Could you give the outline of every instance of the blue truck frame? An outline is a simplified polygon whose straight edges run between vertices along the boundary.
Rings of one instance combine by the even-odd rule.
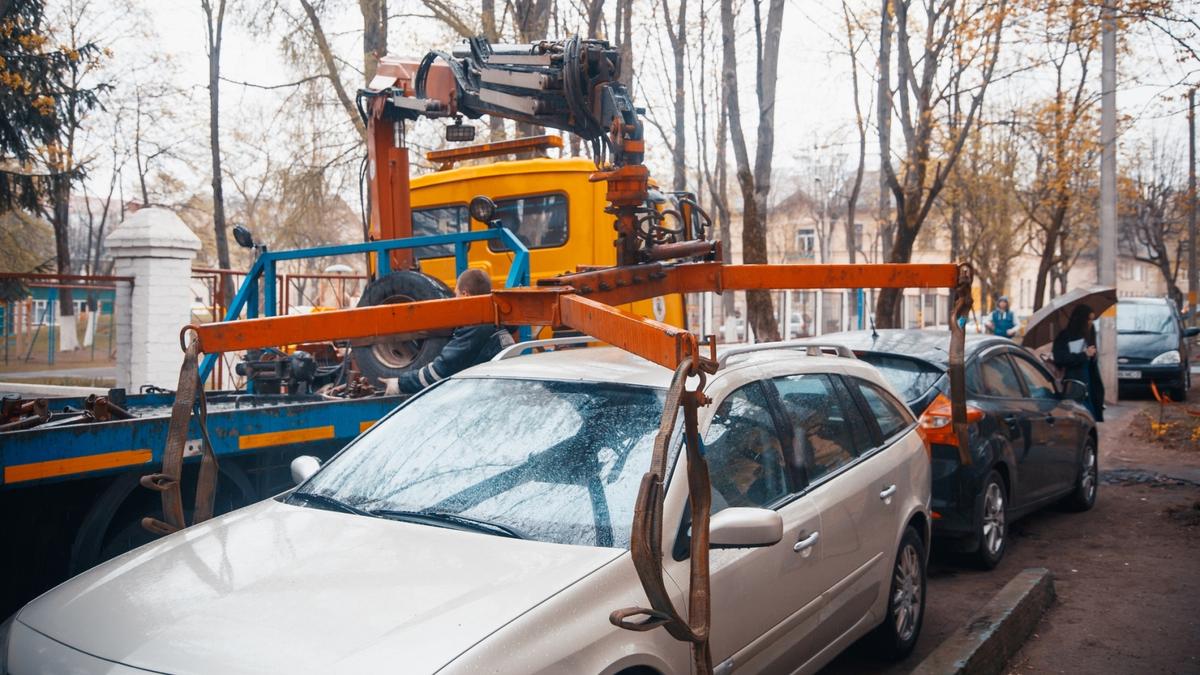
[[[173,393],[148,393],[125,396],[124,407],[136,416],[131,419],[75,424],[56,423],[63,412],[83,410],[83,398],[49,399],[55,419],[34,428],[0,433],[0,547],[24,552],[0,562],[0,575],[9,580],[0,599],[0,616],[13,603],[26,601],[38,590],[146,540],[135,528],[140,517],[158,511],[157,494],[138,487],[137,479],[161,466]],[[208,392],[208,429],[221,469],[218,507],[226,510],[270,496],[287,487],[287,463],[300,453],[329,457],[394,408],[402,397],[384,396],[332,400],[314,396],[263,395],[250,392]],[[467,250],[472,241],[501,240],[514,252],[505,287],[530,285],[529,249],[508,229],[495,227],[483,230],[297,250],[260,252],[230,305],[224,320],[274,315],[276,310],[277,262],[360,253],[374,253],[379,277],[391,274],[390,250],[453,244],[458,274],[467,268]],[[42,566],[43,577],[17,581],[26,568],[16,566],[19,559],[30,561],[28,539],[44,540],[55,535],[66,539],[44,556],[66,558],[63,565]],[[193,419],[185,457],[199,456],[199,429]],[[208,354],[203,361],[201,374],[206,380],[219,354]]]

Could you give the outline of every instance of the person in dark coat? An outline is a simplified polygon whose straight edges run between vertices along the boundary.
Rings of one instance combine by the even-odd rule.
[[[1084,383],[1088,388],[1089,396],[1083,403],[1092,413],[1097,422],[1103,421],[1103,414],[1105,391],[1097,360],[1097,353],[1093,323],[1095,316],[1091,309],[1083,304],[1074,308],[1070,315],[1067,325],[1054,339],[1052,352],[1054,364],[1064,370],[1063,379],[1073,379]]]
[[[432,362],[420,368],[405,372],[398,379],[398,387],[402,393],[413,394],[466,368],[486,362],[506,347],[515,343],[508,329],[490,324],[478,324],[455,329],[450,340]],[[458,278],[456,284],[456,295],[460,297],[486,294],[492,291],[492,280],[483,270],[472,268],[463,272]]]

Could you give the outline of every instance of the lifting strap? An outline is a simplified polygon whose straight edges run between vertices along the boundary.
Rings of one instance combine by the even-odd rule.
[[[181,480],[190,419],[194,409],[201,434],[202,456],[194,503],[192,525],[212,518],[218,473],[218,464],[207,429],[206,399],[198,368],[199,341],[194,337],[187,346],[169,424],[161,472],[144,476],[139,480],[142,486],[161,493],[163,520],[150,516],[142,518],[142,526],[153,534],[166,535],[186,527],[181,486]]]
[[[715,371],[716,363],[702,359],[700,369],[693,370],[692,361],[683,362],[676,370],[665,401],[662,420],[655,441],[651,465],[642,479],[635,507],[631,537],[631,554],[634,565],[650,603],[650,608],[632,607],[616,610],[610,614],[610,622],[620,628],[636,631],[647,631],[662,626],[676,639],[691,643],[694,672],[704,674],[712,673],[712,661],[709,646],[710,625],[709,524],[711,505],[711,486],[709,472],[698,430],[698,408],[711,402],[703,393],[706,370]],[[683,434],[687,460],[687,474],[692,532],[690,544],[690,576],[687,619],[677,611],[663,580],[662,559],[662,520],[669,452],[680,407],[684,410]],[[686,382],[693,373],[700,381],[694,390],[687,390]],[[635,622],[634,617],[645,617]]]

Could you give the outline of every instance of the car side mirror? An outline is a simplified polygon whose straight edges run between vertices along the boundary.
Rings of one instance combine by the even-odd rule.
[[[745,548],[764,547],[774,545],[782,539],[783,523],[779,513],[770,509],[746,507],[729,507],[714,515],[710,523],[710,548]]]
[[[1062,388],[1061,397],[1068,400],[1083,401],[1087,399],[1089,395],[1089,391],[1087,385],[1080,381],[1073,379],[1065,379],[1062,384]]]
[[[1200,327],[1189,327],[1185,328],[1183,334],[1184,338],[1192,338],[1200,336]]]
[[[309,479],[320,467],[320,460],[315,457],[306,455],[302,455],[293,459],[290,466],[291,477],[294,485],[299,485]]]

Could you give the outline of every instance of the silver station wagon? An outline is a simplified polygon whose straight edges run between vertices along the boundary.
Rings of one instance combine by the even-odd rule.
[[[292,464],[299,483],[294,490],[165,537],[79,575],[28,604],[0,628],[0,673],[179,673],[689,673],[689,647],[660,630],[633,633],[610,624],[610,611],[648,604],[628,551],[635,498],[650,458],[672,372],[615,348],[586,348],[500,358],[448,379],[410,399],[319,468],[309,457]],[[713,663],[717,672],[812,672],[868,633],[885,656],[904,656],[918,638],[924,608],[929,537],[930,463],[914,417],[872,366],[851,357],[821,355],[797,345],[726,349],[705,391],[714,402],[701,410],[700,427],[712,478],[711,566]],[[686,606],[689,535],[684,457],[677,444],[664,507],[663,566],[676,606]]]

